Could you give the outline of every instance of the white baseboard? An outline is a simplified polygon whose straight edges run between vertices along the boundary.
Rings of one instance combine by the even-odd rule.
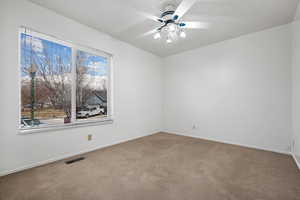
[[[157,132],[138,136],[120,140],[106,145],[99,146],[95,148],[92,148],[78,152],[74,153],[66,154],[53,158],[46,160],[34,163],[11,170],[4,171],[0,172],[0,177],[3,176],[14,173],[22,171],[36,167],[51,163],[71,157],[82,154],[97,150],[103,148],[121,143],[129,141],[140,138],[146,136],[155,134],[159,132],[158,130]],[[223,143],[241,146],[251,148],[268,151],[270,151],[283,154],[289,154],[292,156],[296,163],[299,169],[300,169],[300,162],[297,158],[293,153],[275,150],[263,148],[255,146],[242,144],[223,141],[218,140],[210,138],[201,137],[196,135],[180,133],[176,133],[172,131],[162,131],[166,133],[180,135],[185,136],[202,139],[218,142]]]
[[[191,134],[181,133],[176,132],[176,133],[173,131],[166,131],[166,130],[162,132],[172,134],[178,135],[190,137],[207,140],[217,142],[234,145],[236,145],[249,148],[261,150],[273,152],[277,153],[284,154],[292,156],[299,170],[300,170],[300,157],[297,157],[294,153],[286,151],[281,151],[272,149],[264,148],[252,145],[248,145],[237,143],[230,142],[226,141],[223,141],[211,138],[203,137],[199,137],[201,136]]]
[[[62,160],[68,158],[78,155],[90,152],[114,145],[121,143],[126,142],[140,138],[146,136],[152,135],[160,132],[156,132],[154,133],[146,134],[129,138],[120,140],[109,144],[103,145],[85,150],[74,153],[65,154],[60,156],[42,161],[33,163],[28,165],[17,168],[16,169],[8,170],[0,172],[0,177],[3,176],[18,172],[22,171],[36,167],[51,163]]]
[[[291,153],[292,156],[299,170],[300,170],[300,159],[293,153]]]
[[[291,153],[292,152],[284,151],[283,151],[271,149],[260,147],[254,145],[250,145],[238,143],[236,143],[228,141],[219,140],[214,138],[202,137],[197,135],[182,133],[171,131],[166,130],[162,132],[173,134],[184,136],[196,138],[201,139],[217,142],[222,143],[234,145],[250,148],[255,149],[261,150],[274,152],[277,153],[290,155]]]

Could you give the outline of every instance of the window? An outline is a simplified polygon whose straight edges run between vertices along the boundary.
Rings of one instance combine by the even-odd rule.
[[[101,118],[107,116],[107,100],[108,66],[108,62],[107,58],[78,50],[77,52],[76,75],[77,73],[76,86],[76,116],[77,120],[91,118]]]
[[[110,87],[111,75],[111,57],[109,54],[90,48],[62,41],[46,35],[31,31],[25,28],[20,33],[20,45],[21,89],[20,93],[21,97],[20,125],[21,129],[37,129],[78,124],[98,122],[107,120],[111,118],[111,91]]]

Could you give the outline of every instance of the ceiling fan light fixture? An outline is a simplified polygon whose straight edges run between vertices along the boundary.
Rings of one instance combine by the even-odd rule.
[[[167,37],[166,43],[170,44],[171,42],[172,44],[172,41],[170,37]]]
[[[172,32],[176,31],[176,25],[173,23],[169,23],[168,26],[168,31],[171,32]]]
[[[161,36],[160,32],[158,32],[154,34],[153,38],[156,39],[160,39],[161,37]]]
[[[180,37],[182,38],[186,38],[186,34],[182,29],[179,34]]]
[[[155,39],[163,39],[167,44],[175,42],[180,38],[185,39],[187,36],[185,29],[204,29],[208,28],[206,23],[195,21],[185,21],[181,19],[185,14],[198,0],[177,0],[182,2],[175,8],[175,6],[171,3],[175,0],[172,0],[172,2],[169,1],[165,3],[164,4],[162,10],[161,8],[161,13],[160,17],[152,17],[155,21],[160,22],[160,26],[157,28],[146,33],[149,33],[154,34],[153,37]]]

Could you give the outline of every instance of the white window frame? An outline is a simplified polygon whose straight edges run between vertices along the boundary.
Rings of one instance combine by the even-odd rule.
[[[110,124],[113,122],[113,59],[113,55],[109,53],[90,47],[69,41],[63,40],[51,35],[42,33],[26,27],[21,27],[18,34],[19,42],[18,48],[19,54],[19,91],[19,116],[18,125],[20,134],[26,134],[39,132],[52,131],[63,129],[66,129],[78,127],[99,125]],[[53,125],[49,125],[44,127],[39,127],[21,128],[21,116],[22,118],[21,109],[21,58],[21,34],[26,32],[26,34],[60,44],[71,48],[72,57],[71,64],[72,85],[71,86],[71,122],[66,124]],[[109,64],[108,71],[107,101],[107,113],[106,117],[100,118],[81,121],[76,119],[76,70],[77,54],[78,50],[98,56],[106,58]]]

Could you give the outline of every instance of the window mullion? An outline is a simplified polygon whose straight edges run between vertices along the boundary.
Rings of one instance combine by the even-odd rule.
[[[21,94],[25,93],[28,95],[20,95],[20,128],[29,132],[33,129],[39,131],[40,129],[47,130],[65,126],[70,127],[79,125],[111,120],[112,112],[113,114],[112,101],[113,97],[112,92],[112,55],[92,48],[63,41],[52,36],[48,36],[42,33],[32,31],[25,29],[20,29],[20,57],[19,55],[21,81],[20,90]],[[35,88],[36,93],[30,93],[31,88]],[[32,58],[38,59],[38,62],[33,62]],[[34,117],[28,116],[32,113]],[[32,84],[33,80],[36,84]]]
[[[72,67],[71,65],[72,69],[71,72],[72,80],[71,97],[71,121],[72,123],[76,121],[76,67],[77,59],[76,61],[77,54],[77,50],[73,45],[72,50]]]

